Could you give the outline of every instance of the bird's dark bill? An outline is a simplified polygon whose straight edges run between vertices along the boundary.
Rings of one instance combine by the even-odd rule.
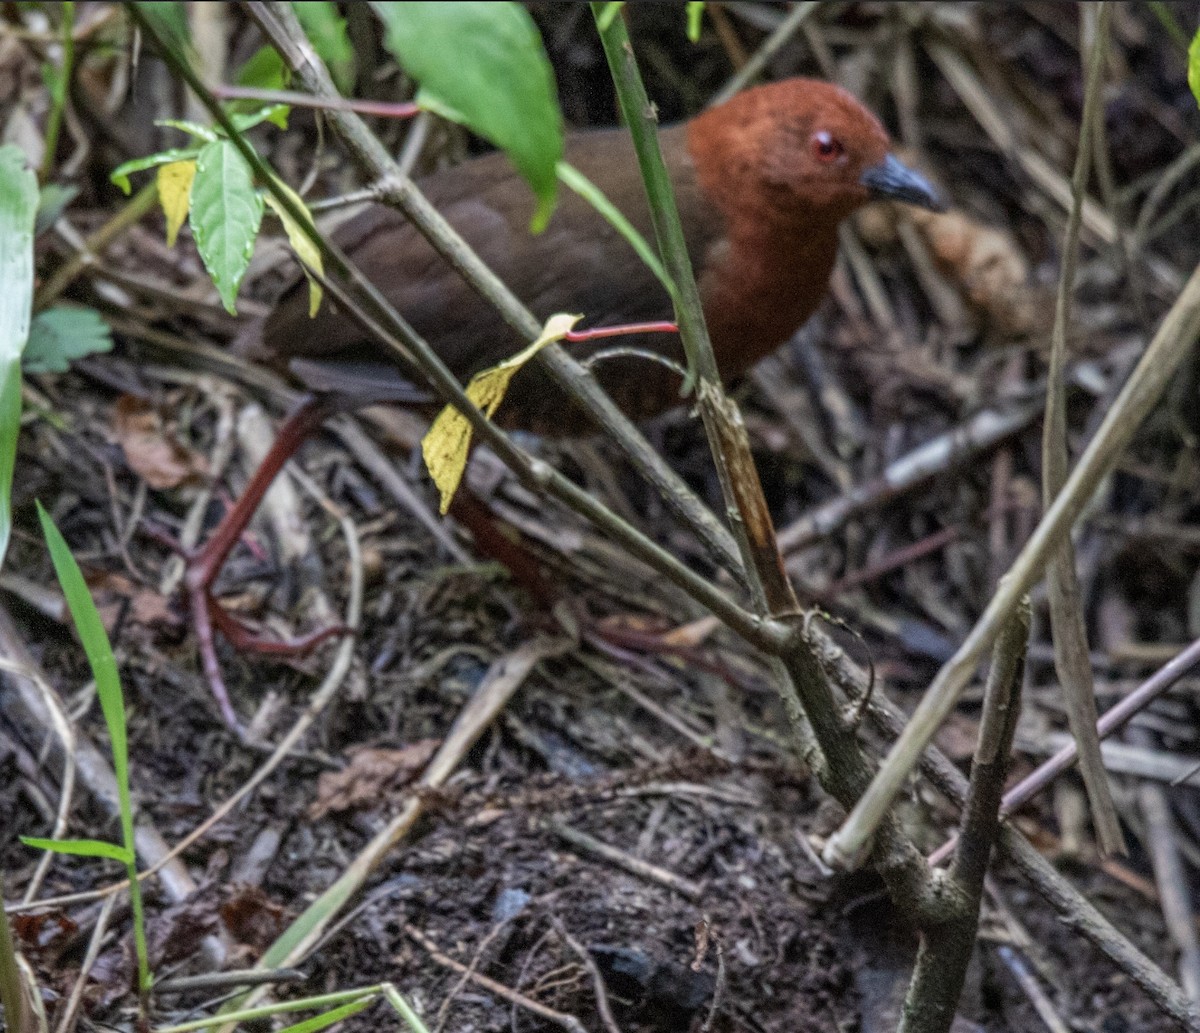
[[[882,163],[867,169],[861,177],[860,182],[877,197],[902,201],[938,212],[945,210],[946,206],[935,188],[920,174],[889,154]]]

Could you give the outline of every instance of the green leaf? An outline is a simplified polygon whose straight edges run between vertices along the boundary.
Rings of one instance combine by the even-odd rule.
[[[371,996],[346,1004],[284,1028],[278,1033],[315,1033],[360,1012],[373,1003],[375,998]]]
[[[92,354],[111,351],[113,344],[110,327],[94,309],[56,306],[39,313],[32,321],[28,342],[22,358],[24,373],[54,373],[67,371],[70,361]]]
[[[1187,76],[1189,85],[1198,104],[1200,104],[1200,30],[1198,30],[1188,49]]]
[[[21,836],[21,842],[28,847],[47,850],[56,853],[90,857],[101,857],[115,860],[127,865],[132,861],[131,852],[123,846],[93,839],[52,839]]]
[[[202,259],[217,288],[226,309],[233,315],[238,287],[249,263],[263,214],[263,201],[254,188],[252,170],[232,142],[222,139],[205,146],[198,155],[196,176],[192,186],[189,223]]]
[[[536,232],[543,229],[553,211],[557,194],[556,166],[563,154],[563,128],[552,70],[531,15],[518,3],[477,0],[439,0],[416,2],[377,2],[371,4],[386,26],[385,44],[421,87],[416,101],[422,106],[460,122],[504,151],[537,195],[537,205],[531,228]]]
[[[34,276],[33,249],[34,225],[39,195],[36,176],[27,166],[23,152],[14,145],[0,146],[0,565],[3,561],[11,531],[11,493],[21,412],[21,357],[29,335]]]
[[[176,0],[144,0],[135,4],[143,14],[150,20],[161,35],[178,50],[185,52],[191,49],[190,31],[183,3]]]
[[[324,275],[323,260],[320,250],[301,226],[272,194],[266,193],[264,200],[280,218],[291,246],[301,263],[310,288],[310,298],[309,317],[315,317],[319,309],[323,294],[323,289],[318,278]],[[313,222],[311,213],[300,196],[280,180],[276,184],[306,216],[309,223]]]
[[[290,72],[275,48],[269,45],[264,45],[254,52],[238,72],[235,80],[238,85],[266,90],[280,90],[288,85]]]
[[[356,67],[355,52],[350,42],[345,19],[339,14],[336,4],[325,0],[305,0],[305,2],[293,2],[292,7],[305,32],[317,53],[329,68],[331,74],[341,93],[352,92]]]
[[[123,820],[132,814],[128,791],[126,721],[119,674],[108,636],[81,571],[68,546],[47,512],[38,501],[37,506],[39,518],[59,583],[62,589],[78,635],[89,662],[112,745],[113,763]],[[132,844],[132,834],[124,838]]]
[[[127,195],[131,193],[130,174],[173,162],[194,159],[200,154],[200,147],[171,149],[124,162],[111,172],[109,178],[116,185]]]
[[[645,238],[601,191],[577,169],[565,162],[560,162],[557,171],[560,181],[588,202],[631,246],[644,263],[661,282],[671,297],[675,298],[677,293],[675,285],[667,273],[657,253]]]
[[[269,121],[283,129],[287,129],[287,116],[290,109],[289,105],[281,103],[275,103],[248,112],[231,114],[230,120],[239,132],[243,132],[265,121]]]
[[[613,2],[607,2],[596,20],[598,30],[602,33],[607,30],[625,5],[624,0],[613,0]]]
[[[205,142],[214,142],[219,139],[218,133],[212,128],[189,120],[175,119],[158,119],[153,123],[159,127],[174,128],[193,136]]]
[[[702,26],[702,20],[705,4],[702,0],[697,1],[689,0],[686,6],[687,10],[687,37],[693,43],[697,43],[700,38]]]

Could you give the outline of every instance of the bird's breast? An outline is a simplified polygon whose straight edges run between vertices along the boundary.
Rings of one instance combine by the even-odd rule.
[[[812,315],[825,295],[837,254],[836,230],[827,234],[799,234],[761,231],[719,240],[709,247],[700,284],[706,320],[723,377],[727,379],[741,374],[785,342]]]

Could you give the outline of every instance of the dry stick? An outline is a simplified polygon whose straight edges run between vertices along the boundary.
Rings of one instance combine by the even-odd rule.
[[[27,742],[41,743],[47,740],[47,730],[56,726],[51,710],[42,694],[29,678],[14,674],[5,674],[5,686],[0,692],[0,709],[5,719]],[[79,780],[108,817],[116,818],[120,812],[115,778],[109,760],[88,738],[75,731],[70,743],[55,741],[52,753],[72,749]],[[0,607],[0,653],[45,683],[39,664],[29,651],[7,611]],[[167,897],[173,903],[182,902],[195,891],[196,885],[184,865],[175,860],[161,871],[162,886]],[[156,863],[169,852],[159,832],[142,821],[135,827],[135,845],[139,857],[146,863]]]
[[[652,218],[664,263],[677,288],[676,315],[690,370],[696,380],[698,404],[748,577],[754,605],[763,617],[799,616],[799,606],[787,576],[739,411],[725,396],[705,324],[699,294],[691,269],[671,185],[657,142],[653,109],[646,95],[623,19],[615,18],[600,34],[623,114],[631,133],[647,192]],[[871,767],[857,740],[854,728],[843,719],[830,683],[805,632],[806,622],[797,622],[797,630],[780,657],[787,676],[776,671],[776,687],[792,727],[795,748],[829,792],[844,806],[851,806],[870,781]],[[928,935],[936,935],[939,925],[958,916],[957,901],[939,883],[895,817],[884,815],[872,860],[897,904]],[[591,4],[599,23],[603,4]],[[961,982],[952,987],[957,997]]]
[[[1043,1022],[1051,1033],[1071,1033],[1070,1029],[1057,1013],[1038,980],[1019,952],[1014,948],[1004,943],[996,947],[996,952]]]
[[[366,313],[355,297],[333,280],[313,274],[344,310],[379,342],[412,360],[427,375],[439,394],[468,419],[474,433],[489,444],[496,455],[530,491],[551,495],[587,519],[707,609],[746,641],[772,655],[780,651],[792,635],[787,625],[742,608],[708,579],[702,576],[545,462],[522,450],[478,409],[428,343],[384,301],[380,313],[391,326],[386,327]]]
[[[958,898],[958,915],[932,933],[923,934],[914,972],[904,1005],[898,1033],[944,1033],[950,1029],[975,940],[984,881],[999,826],[999,809],[1014,734],[1020,710],[1020,694],[1029,629],[1030,614],[1027,600],[1007,624],[996,643],[983,704],[983,714],[973,761],[971,779],[961,825],[960,845],[948,875],[948,890]]]
[[[642,174],[659,249],[676,290],[676,318],[690,373],[695,377],[698,405],[735,535],[735,539],[757,613],[764,618],[799,613],[799,606],[785,571],[741,416],[726,396],[704,320],[699,292],[691,267],[669,177],[656,138],[654,109],[647,98],[623,19],[615,17],[600,34],[622,112],[629,127]],[[788,717],[798,754],[815,770],[823,767],[809,724],[813,716],[801,703],[780,660],[771,660],[773,678]],[[829,695],[825,723],[832,726],[840,722]],[[600,5],[591,6],[600,25]]]
[[[1191,1030],[1200,1032],[1200,1025],[1192,1014],[1188,1000],[1177,985],[1118,930],[1014,828],[1005,822],[998,844],[1004,854],[1067,925],[1088,940],[1145,991],[1156,1006]],[[929,746],[921,757],[921,771],[949,800],[962,805],[966,799],[969,786],[966,778],[936,746]],[[872,695],[867,708],[867,719],[883,734],[897,738],[906,726],[907,715],[878,688]],[[843,689],[852,700],[860,699],[866,694],[867,678],[863,672],[855,670],[851,681],[842,682]],[[842,662],[840,656],[822,656],[822,662],[843,679],[853,666]],[[815,648],[841,653],[837,646],[814,642]]]
[[[872,783],[840,830],[826,843],[825,862],[844,865],[858,859],[929,740],[954,707],[979,664],[995,640],[1008,614],[1040,577],[1055,547],[1063,541],[1098,485],[1119,458],[1130,439],[1157,402],[1200,333],[1200,265],[1194,271],[1065,484],[1000,585],[986,609],[957,652],[940,670]]]
[[[1057,885],[1052,887],[1050,892],[1057,892],[1060,899],[1068,902],[1073,906],[1077,898],[1072,896],[1073,891],[1068,887],[1061,885]],[[815,635],[810,636],[814,641],[822,645],[828,645],[828,643],[823,636],[819,636],[814,634]],[[1051,868],[1048,874],[1043,872],[1040,878],[1053,880],[1057,877]],[[306,224],[307,220],[304,219],[302,214],[298,215],[295,211],[292,211],[293,216],[298,218],[302,225]],[[845,665],[844,657],[841,658],[834,661],[835,665],[841,664]],[[1113,949],[1115,954],[1120,954],[1122,949],[1119,944],[1118,947]],[[763,636],[767,641],[771,641],[771,636]],[[1153,977],[1149,977],[1148,982],[1153,984]],[[288,208],[288,203],[286,199],[284,201],[284,206]],[[1166,984],[1169,990],[1169,981],[1166,981]],[[468,411],[470,412],[471,408],[467,407]],[[285,8],[285,14],[288,13]],[[199,85],[197,82],[193,85]],[[485,422],[484,424],[485,428],[487,426]]]
[[[1078,893],[1032,845],[1014,829],[1006,824],[1002,828],[999,842],[1004,852],[1022,874],[1037,885],[1040,893],[1059,913],[1060,918],[1083,934],[1135,980],[1155,1003],[1186,1029],[1195,1033],[1200,1030],[1200,1020],[1186,996],[1173,981],[1110,923],[1088,900]]]
[[[570,935],[561,919],[554,915],[552,919],[553,927],[560,938],[579,959],[592,981],[598,1011],[601,1021],[608,1033],[623,1033],[614,1018],[608,996],[607,986],[597,964],[585,947]]]
[[[809,15],[813,13],[819,5],[815,0],[805,0],[796,5],[745,64],[734,74],[709,102],[709,106],[715,106],[728,100],[756,79],[766,65],[800,28]]]
[[[1047,580],[1054,655],[1071,732],[1079,748],[1079,766],[1087,793],[1099,846],[1104,854],[1126,854],[1126,849],[1104,766],[1096,731],[1097,713],[1082,594],[1075,566],[1074,551],[1069,535],[1064,537],[1051,556]],[[1072,202],[1068,217],[1052,335],[1042,452],[1044,507],[1048,507],[1062,489],[1068,469],[1065,384],[1066,336],[1078,255],[1082,203],[1091,160],[1093,130],[1102,81],[1102,68],[1111,13],[1110,5],[1101,2],[1093,41],[1087,57],[1085,96],[1075,165],[1072,178]],[[1095,9],[1089,5],[1081,8],[1081,19],[1086,20]]]
[[[922,37],[922,42],[931,59],[1002,154],[1012,155],[1032,182],[1065,211],[1069,211],[1072,201],[1071,185],[1045,157],[1019,139],[1013,127],[1013,120],[1002,110],[993,93],[985,86],[960,52],[942,39],[928,33]],[[1120,236],[1116,223],[1100,205],[1089,197],[1083,200],[1082,218],[1083,228],[1095,239],[1110,245],[1117,243]],[[1152,255],[1145,255],[1145,265],[1160,285],[1179,290],[1179,274],[1167,263]]]
[[[56,299],[81,272],[98,261],[100,254],[118,237],[135,224],[152,209],[157,199],[157,186],[152,182],[132,197],[121,210],[86,239],[84,247],[60,267],[35,295],[35,309],[43,309]]]
[[[539,1016],[564,1028],[570,1033],[587,1033],[586,1029],[576,1016],[556,1011],[494,980],[475,972],[471,972],[468,967],[442,953],[430,939],[409,924],[404,929],[410,937],[424,948],[435,963],[463,974],[477,985]]]
[[[116,896],[109,896],[101,907],[80,968],[65,1006],[62,1011],[55,1029],[55,1033],[67,1033],[74,1028],[77,1012],[108,928],[109,919],[117,900]]]
[[[1098,737],[1102,740],[1118,731],[1133,717],[1166,692],[1178,681],[1200,662],[1200,639],[1197,639],[1140,686],[1103,714],[1097,725]],[[1075,763],[1078,753],[1076,743],[1070,742],[1009,790],[1003,798],[1001,816],[1007,816],[1025,804]],[[930,863],[936,865],[948,857],[957,839],[951,838],[929,856]]]
[[[968,461],[1030,424],[1043,412],[1040,401],[1014,405],[1006,410],[987,409],[978,413],[959,426],[920,445],[888,466],[879,476],[853,488],[802,516],[779,532],[778,541],[785,554],[802,549],[837,530],[850,520],[886,503],[930,478]]]
[[[275,747],[269,757],[238,790],[217,807],[208,817],[147,868],[138,873],[139,881],[147,879],[203,837],[264,781],[292,751],[336,694],[349,672],[356,642],[348,635],[338,646],[331,664],[321,684],[311,697],[304,711]],[[363,565],[356,526],[348,516],[322,496],[304,472],[298,469],[292,471],[302,487],[317,499],[339,522],[346,543],[348,576],[345,627],[356,630],[361,621],[364,582]],[[124,880],[99,890],[42,900],[34,903],[37,907],[60,906],[111,895],[128,887],[128,881]]]
[[[29,679],[31,689],[37,690],[63,750],[63,772],[59,782],[59,801],[54,823],[50,836],[57,839],[65,835],[73,803],[76,777],[76,741],[74,727],[59,696],[41,675],[40,671],[11,662],[8,658],[0,657],[0,669]],[[22,903],[29,904],[37,894],[55,856],[53,851],[45,851],[39,861],[23,895]]]
[[[578,849],[606,860],[636,876],[665,886],[694,902],[700,900],[703,894],[703,888],[691,880],[620,850],[560,821],[549,821],[546,826],[562,839]]]
[[[1179,952],[1177,967],[1182,986],[1193,1004],[1200,1004],[1200,941],[1198,937],[1191,894],[1177,839],[1179,833],[1172,815],[1165,786],[1146,780],[1139,786],[1137,798],[1147,826],[1146,844],[1150,853],[1159,894],[1161,911],[1169,934]],[[1132,742],[1143,747],[1152,747],[1153,739],[1145,729],[1133,728],[1128,733]]]
[[[436,250],[484,300],[493,305],[504,320],[530,342],[538,336],[542,326],[420,193],[358,116],[348,111],[328,111],[325,118],[341,137],[355,159],[381,187],[380,199],[400,209]],[[613,439],[637,470],[655,487],[671,510],[695,533],[714,558],[737,578],[743,577],[736,547],[728,531],[651,447],[629,418],[607,397],[591,374],[556,344],[541,351],[534,361],[541,362],[554,379]],[[249,14],[279,52],[299,83],[318,98],[340,98],[327,71],[304,35],[288,3],[253,0],[245,5]]]

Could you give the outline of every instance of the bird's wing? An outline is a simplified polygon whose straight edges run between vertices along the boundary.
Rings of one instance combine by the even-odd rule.
[[[565,188],[547,230],[535,236],[528,229],[535,202],[527,185],[515,175],[503,154],[491,154],[437,174],[420,184],[430,200],[481,257],[540,320],[558,312],[582,313],[585,327],[671,318],[671,307],[666,291],[625,240],[583,200]],[[337,230],[338,242],[402,315],[435,348],[452,371],[464,378],[505,358],[521,348],[522,340],[398,212],[374,205]],[[329,357],[373,352],[366,333],[330,303],[313,320],[307,317],[307,292],[301,280],[283,296],[264,328],[263,343],[268,353],[286,357]],[[616,202],[642,234],[653,240],[640,174],[625,132],[604,131],[575,135],[568,146],[566,158]],[[681,193],[695,208],[694,185],[687,173],[681,133],[669,129],[662,136],[677,167]],[[676,338],[656,335],[624,342],[680,357]],[[711,226],[702,218],[690,218],[696,259],[711,241]],[[612,340],[570,348],[582,358],[613,344]],[[541,389],[532,377],[521,374],[529,394]],[[601,379],[615,385],[620,378],[604,374]],[[661,375],[647,370],[650,380]]]

